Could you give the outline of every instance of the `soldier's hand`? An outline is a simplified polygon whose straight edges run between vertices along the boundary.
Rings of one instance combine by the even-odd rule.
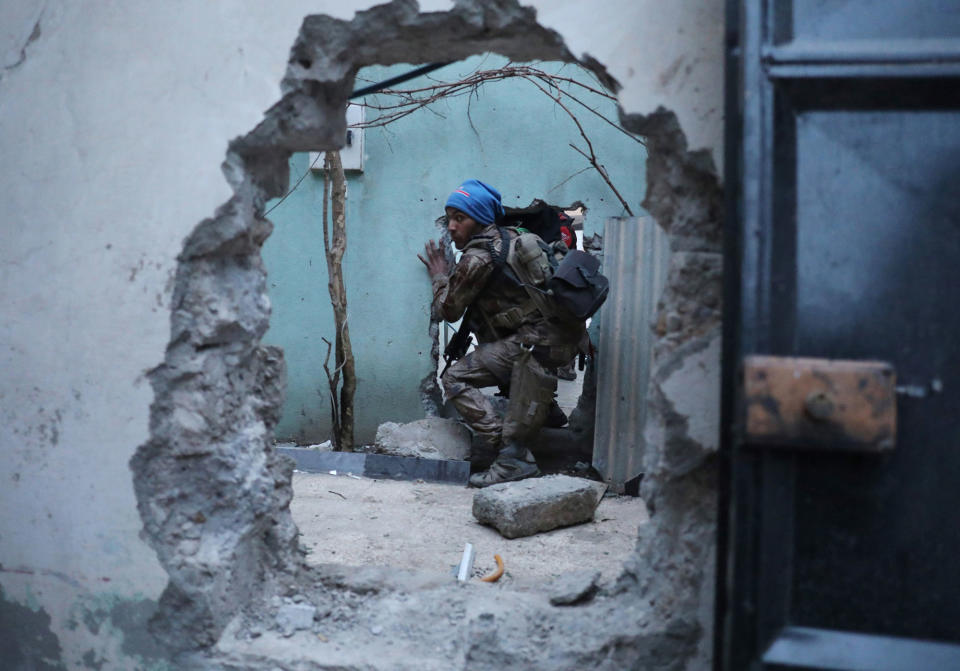
[[[425,247],[425,257],[418,254],[418,258],[423,262],[426,267],[431,278],[441,275],[447,275],[449,272],[449,267],[445,256],[441,248],[431,239]]]

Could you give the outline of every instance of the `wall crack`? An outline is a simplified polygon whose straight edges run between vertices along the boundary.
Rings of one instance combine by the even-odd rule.
[[[42,36],[41,22],[46,6],[45,0],[34,8],[32,17],[23,23],[24,27],[33,25],[29,32],[24,31],[13,47],[7,50],[3,62],[3,73],[10,72],[21,66],[27,59],[30,46]],[[0,74],[0,80],[2,80],[2,74]]]

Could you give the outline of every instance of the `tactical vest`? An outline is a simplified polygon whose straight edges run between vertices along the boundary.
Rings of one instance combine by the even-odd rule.
[[[500,250],[496,249],[493,238],[487,238],[486,243],[495,267],[492,282],[509,282],[512,286],[522,288],[528,299],[494,315],[483,315],[490,325],[498,329],[516,330],[523,324],[545,319],[560,323],[581,324],[596,312],[605,300],[608,293],[608,281],[599,271],[599,261],[588,253],[568,249],[561,239],[549,244],[535,234],[513,227],[498,227],[500,238]]]
[[[545,319],[558,317],[551,305],[549,297],[545,292],[545,287],[558,263],[557,257],[567,250],[561,241],[556,247],[543,242],[537,235],[511,227],[498,227],[499,238],[493,237],[471,241],[467,246],[483,245],[490,255],[494,266],[488,286],[504,286],[514,289],[515,299],[509,307],[504,307],[492,313],[487,310],[479,310],[486,324],[496,332],[514,332],[525,324],[534,324]]]

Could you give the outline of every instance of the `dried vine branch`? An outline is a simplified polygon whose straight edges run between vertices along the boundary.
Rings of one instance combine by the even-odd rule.
[[[604,166],[600,164],[595,152],[593,145],[578,118],[562,101],[558,92],[555,97],[537,81],[529,80],[542,92],[553,100],[573,121],[586,144],[589,153],[585,152],[571,143],[571,147],[587,159],[590,165],[594,168],[618,199],[629,216],[633,216],[632,210],[613,183]]]
[[[328,382],[331,411],[332,425],[332,433],[335,449],[339,450],[340,448],[336,441],[337,441],[340,434],[340,415],[338,398],[339,376],[339,368],[335,368],[334,374],[330,372],[329,365],[332,344],[327,339],[322,337],[323,342],[327,344],[327,351],[323,366]]]
[[[324,196],[323,205],[323,237],[328,273],[328,286],[336,331],[334,349],[336,369],[331,373],[326,361],[324,367],[330,387],[333,418],[333,442],[336,450],[352,451],[354,439],[354,399],[356,387],[355,363],[347,320],[347,297],[343,277],[342,259],[346,249],[345,205],[346,191],[346,182],[339,151],[327,151],[325,157]],[[328,224],[328,200],[332,217],[332,236]],[[336,398],[339,384],[339,399]]]
[[[378,114],[372,119],[352,126],[356,128],[367,128],[382,127],[399,120],[421,109],[430,109],[430,105],[443,99],[465,95],[475,95],[481,85],[492,82],[512,78],[520,78],[529,82],[548,97],[572,119],[587,147],[587,152],[571,144],[571,147],[587,159],[588,163],[601,177],[617,198],[628,215],[633,216],[633,212],[614,184],[605,168],[600,162],[588,135],[579,119],[567,103],[575,103],[636,142],[644,144],[643,138],[630,133],[563,86],[576,87],[582,92],[616,102],[616,97],[605,91],[569,77],[551,74],[533,66],[508,64],[503,67],[490,70],[478,70],[457,81],[451,82],[434,81],[431,85],[408,89],[389,89],[382,91],[379,95],[394,97],[398,101],[388,104],[367,101],[364,105]]]

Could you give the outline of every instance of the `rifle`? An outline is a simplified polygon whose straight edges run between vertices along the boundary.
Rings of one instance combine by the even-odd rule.
[[[454,336],[448,343],[444,351],[445,366],[441,374],[441,378],[453,362],[463,357],[466,353],[472,341],[471,334],[471,320],[474,307],[470,306],[461,320],[461,324]]]

